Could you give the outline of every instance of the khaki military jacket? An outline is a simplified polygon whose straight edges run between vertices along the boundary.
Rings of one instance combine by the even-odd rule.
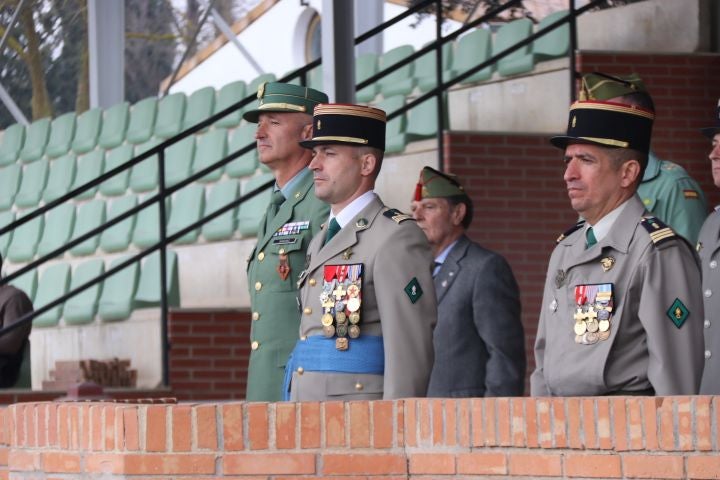
[[[310,240],[320,229],[321,224],[328,217],[329,207],[314,196],[313,176],[308,169],[293,195],[282,204],[266,232],[264,215],[261,221],[257,244],[250,257],[247,269],[252,314],[251,343],[246,396],[248,401],[278,401],[282,399],[282,386],[286,361],[295,344],[300,317],[297,301],[297,279],[304,266],[306,253]],[[284,280],[277,270],[284,256],[290,271]]]
[[[560,241],[551,256],[544,290],[542,308],[535,347],[536,368],[531,377],[532,396],[587,396],[649,391],[661,395],[697,394],[703,367],[703,310],[699,267],[692,248],[680,237],[661,227],[652,234],[640,223],[646,213],[639,197],[633,196],[624,208],[608,235],[591,248],[585,249],[584,229],[580,228]],[[596,331],[579,335],[575,332],[578,285],[612,285],[612,310],[606,332]],[[593,310],[596,317],[603,308],[599,307]],[[598,339],[600,332],[606,339]]]
[[[702,394],[710,394],[715,395],[720,394],[720,206],[705,221],[700,232],[697,248],[701,260],[702,276],[702,286],[705,316],[704,322],[705,346],[705,363],[700,392]]]
[[[425,396],[433,361],[432,335],[437,316],[436,300],[431,273],[433,258],[425,236],[414,221],[395,215],[395,220],[383,214],[389,210],[376,198],[324,246],[325,230],[314,238],[308,250],[308,266],[300,279],[300,299],[303,312],[299,333],[301,340],[313,335],[323,335],[321,320],[322,312],[320,297],[323,290],[324,265],[363,265],[360,335],[382,336],[384,343],[384,375],[322,372],[310,372],[301,365],[292,374],[290,399],[294,401],[321,400],[386,399]],[[417,287],[413,291],[416,297],[413,304],[409,290],[411,283]]]

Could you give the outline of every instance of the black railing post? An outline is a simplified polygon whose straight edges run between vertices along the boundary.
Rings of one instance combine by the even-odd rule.
[[[575,0],[568,0],[569,6],[569,15],[570,37],[569,60],[570,86],[570,103],[573,103],[576,99],[576,81],[577,77],[576,66],[577,31],[576,24]]]
[[[442,37],[442,23],[443,19],[442,12],[442,0],[435,0],[436,10],[436,85],[439,86],[443,84],[443,60],[442,49],[444,45],[441,41]],[[444,171],[445,167],[444,160],[444,106],[443,97],[444,93],[441,89],[437,89],[436,99],[437,103],[437,123],[438,127],[437,138],[439,166],[439,171]]]
[[[159,252],[160,256],[160,280],[161,286],[160,299],[161,307],[162,375],[163,386],[169,387],[169,360],[168,317],[167,282],[167,270],[166,272],[167,258],[166,204],[165,177],[165,149],[163,148],[158,153],[159,191],[159,208],[160,248]]]

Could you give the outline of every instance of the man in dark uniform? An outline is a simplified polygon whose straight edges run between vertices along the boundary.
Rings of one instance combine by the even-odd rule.
[[[327,102],[327,95],[314,89],[282,83],[267,83],[258,89],[258,108],[245,112],[244,119],[257,124],[256,138],[259,160],[273,171],[276,183],[268,209],[260,224],[257,244],[250,257],[247,268],[252,314],[251,342],[246,399],[250,401],[277,401],[281,399],[285,363],[295,343],[299,321],[297,302],[297,276],[304,265],[306,250],[313,235],[317,233],[328,212],[328,207],[314,196],[312,174],[307,167],[311,157],[310,152],[297,143],[310,137],[312,126],[312,110],[318,103]]]
[[[432,330],[436,321],[436,303],[430,268],[432,257],[426,238],[410,216],[385,206],[373,190],[384,154],[386,114],[381,110],[364,106],[329,104],[317,106],[314,111],[312,139],[301,144],[314,152],[310,168],[313,172],[316,196],[331,205],[331,212],[320,234],[313,239],[308,250],[308,261],[299,281],[302,316],[298,341],[288,364],[285,389],[291,401],[304,401],[394,398],[425,396],[433,360]]]
[[[701,394],[714,395],[720,394],[720,244],[720,206],[717,206],[707,218],[702,227],[696,249],[700,257],[702,270],[702,288],[705,314],[704,323],[705,349],[704,353],[705,363],[700,392]],[[712,141],[712,148],[709,155],[713,180],[716,187],[720,189],[720,100],[717,109],[715,126],[702,129],[702,133]]]
[[[0,388],[21,387],[30,388],[29,378],[19,378],[23,361],[29,361],[29,342],[28,338],[31,332],[32,322],[26,322],[25,324],[0,337]],[[33,311],[32,302],[24,292],[9,284],[0,286],[0,328],[5,328],[15,323],[23,316]],[[2,265],[2,259],[0,255],[0,268]]]
[[[571,106],[566,136],[553,137],[551,143],[564,151],[566,185],[571,206],[584,220],[560,237],[549,263],[535,348],[536,368],[531,377],[531,392],[533,396],[657,395],[697,394],[703,367],[703,313],[699,267],[691,246],[658,219],[649,215],[635,191],[646,167],[654,114],[641,108],[610,102],[580,101]]]
[[[465,234],[472,221],[473,207],[472,201],[454,176],[425,167],[421,172],[413,203],[413,215],[426,235],[435,256],[434,282],[438,304],[438,320],[433,337],[435,358],[427,396],[449,397],[521,396],[524,389],[526,361],[523,329],[520,316],[521,310],[518,287],[510,266],[503,257],[470,240]]]

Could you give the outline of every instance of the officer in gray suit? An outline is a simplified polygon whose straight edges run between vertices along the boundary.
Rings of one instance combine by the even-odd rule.
[[[701,260],[702,272],[702,284],[705,313],[704,323],[705,343],[705,365],[701,385],[700,394],[720,395],[720,267],[720,222],[720,206],[716,206],[713,212],[708,216],[701,229],[697,246],[697,250]],[[712,149],[709,155],[714,185],[720,189],[720,102],[719,100],[715,126],[702,129],[702,133],[712,141]]]
[[[324,400],[385,399],[425,396],[433,360],[432,331],[437,317],[436,302],[431,273],[432,256],[427,240],[410,216],[385,206],[373,191],[384,153],[386,115],[381,109],[352,105],[326,104],[317,106],[314,111],[312,139],[300,143],[314,152],[310,167],[313,172],[316,196],[331,206],[330,217],[321,231],[310,243],[306,267],[299,279],[301,311],[300,336],[286,367],[286,397],[292,401]]]
[[[470,240],[464,233],[472,222],[473,208],[472,201],[454,176],[425,167],[421,172],[412,207],[415,219],[426,235],[435,256],[434,282],[438,304],[438,319],[433,338],[435,357],[427,396],[446,397],[519,396],[523,394],[526,362],[519,290],[510,266],[503,257]]]
[[[560,237],[549,263],[535,348],[536,368],[531,377],[531,392],[533,396],[656,395],[697,394],[703,368],[703,313],[700,272],[692,247],[680,236],[646,211],[636,191],[646,165],[654,114],[641,108],[608,102],[581,101],[571,105],[567,135],[552,138],[553,145],[564,150],[565,170],[564,178],[571,206],[584,220]]]

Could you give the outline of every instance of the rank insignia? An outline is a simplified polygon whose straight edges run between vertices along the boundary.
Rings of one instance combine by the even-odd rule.
[[[600,262],[602,268],[604,272],[607,272],[612,269],[615,263],[615,259],[613,256],[609,256],[601,259]]]
[[[404,290],[413,305],[422,297],[423,291],[416,277],[413,277],[411,281],[407,284]]]
[[[683,191],[684,197],[690,199],[697,199],[699,198],[699,194],[696,190],[690,189],[686,189],[684,190]]]
[[[689,316],[690,312],[680,299],[677,297],[673,303],[667,311],[666,314],[677,328],[681,328]]]

